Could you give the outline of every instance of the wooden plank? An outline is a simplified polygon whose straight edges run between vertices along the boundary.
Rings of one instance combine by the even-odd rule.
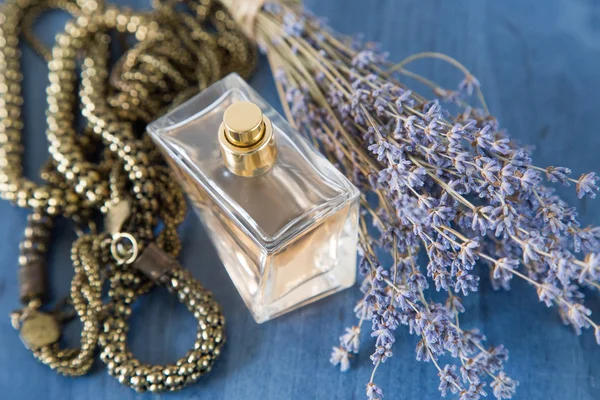
[[[311,0],[306,2],[316,14],[326,16],[334,28],[345,33],[364,32],[367,39],[380,41],[394,61],[419,51],[440,51],[462,60],[479,78],[492,111],[516,139],[539,146],[534,154],[538,165],[567,165],[577,173],[600,169],[597,112],[600,107],[600,80],[597,76],[600,57],[600,31],[594,21],[600,13],[600,8],[594,1],[547,0],[513,0],[497,1],[465,0],[447,1],[435,0]],[[181,230],[184,243],[183,264],[214,291],[228,318],[228,343],[222,359],[208,378],[168,399],[362,399],[372,366],[368,357],[372,340],[367,340],[351,371],[341,374],[328,364],[329,352],[345,326],[353,324],[352,307],[358,297],[358,289],[349,290],[265,324],[256,326],[222,267],[199,221],[191,214]],[[491,343],[502,343],[512,352],[506,371],[521,382],[518,398],[591,400],[600,398],[600,350],[589,333],[579,338],[561,325],[555,312],[538,303],[533,289],[518,282],[511,293],[493,292],[485,280],[478,295],[469,296],[465,326],[482,328]],[[117,399],[142,398],[109,377],[100,361],[89,376],[76,379],[61,377],[32,360],[6,318],[0,324],[0,397],[5,399],[60,398]],[[136,355],[146,362],[171,362],[186,352],[195,334],[194,320],[175,299],[158,290],[137,306],[132,323],[131,346]],[[395,356],[378,370],[377,383],[385,389],[385,399],[438,399],[436,368],[413,360],[416,340],[401,329],[394,348]],[[26,50],[24,58],[26,104],[25,108],[28,172],[33,173],[44,156],[44,98],[40,95],[47,82],[44,64]],[[0,315],[6,315],[17,306],[16,270],[18,245],[27,212],[0,202]],[[51,263],[53,292],[58,296],[67,292],[71,274],[69,248],[75,236],[63,222],[57,227]],[[452,88],[461,79],[455,71],[439,63],[422,62],[415,66],[424,74]],[[278,101],[265,60],[251,83],[271,102]],[[570,191],[560,191],[581,209],[583,222],[600,224],[600,208],[597,203],[576,201]],[[50,39],[60,26],[61,17],[54,15],[40,26],[39,33]],[[68,343],[76,344],[77,326],[68,330]],[[596,293],[594,312],[600,313]],[[142,0],[121,3],[145,5]]]

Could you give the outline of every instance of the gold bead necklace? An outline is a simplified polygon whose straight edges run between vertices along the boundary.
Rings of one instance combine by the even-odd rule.
[[[88,372],[98,350],[110,374],[138,391],[178,390],[210,370],[224,342],[224,319],[212,295],[174,261],[181,248],[176,229],[185,216],[185,201],[182,193],[151,141],[138,131],[140,127],[233,70],[247,77],[256,63],[256,51],[237,30],[234,22],[222,8],[211,0],[154,1],[152,12],[139,13],[104,5],[101,0],[8,0],[0,10],[0,195],[16,205],[33,209],[20,248],[19,268],[21,309],[12,314],[12,321],[22,340],[38,360],[64,375],[77,376]],[[182,301],[198,320],[198,334],[192,350],[173,365],[146,365],[135,359],[127,347],[126,339],[133,302],[156,284],[163,284]],[[46,115],[50,157],[41,171],[42,186],[23,176],[21,69],[19,43],[23,37],[46,60],[50,71]],[[53,311],[44,310],[47,301],[44,281],[45,257],[51,237],[52,220],[59,216],[72,219],[80,228],[71,253],[74,271],[68,302],[74,310],[69,313],[59,306]],[[35,19],[48,8],[59,8],[73,15],[51,50],[46,49],[33,35],[31,27]],[[80,348],[63,349],[59,343],[61,324],[75,315],[82,323]],[[116,32],[125,46],[132,37],[136,40],[109,72],[111,32]],[[104,214],[104,232],[96,232],[94,221],[99,214]],[[77,129],[75,113],[80,109],[86,123],[85,129]],[[102,288],[106,281],[109,287],[109,302],[102,302]],[[186,4],[189,12],[179,11],[179,3]]]

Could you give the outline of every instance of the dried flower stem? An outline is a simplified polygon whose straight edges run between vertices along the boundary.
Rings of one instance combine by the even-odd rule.
[[[498,400],[513,397],[517,383],[504,374],[503,365],[509,355],[502,345],[485,349],[480,331],[461,329],[458,314],[465,311],[460,298],[478,289],[477,261],[488,265],[493,286],[508,289],[514,275],[534,286],[541,302],[558,307],[561,317],[578,331],[592,327],[600,344],[600,327],[590,318],[591,311],[584,305],[582,287],[600,289],[600,227],[580,228],[575,211],[541,182],[544,174],[550,183],[574,184],[578,195],[594,197],[598,190],[596,174],[589,173],[573,180],[567,168],[533,166],[529,152],[510,140],[491,115],[478,81],[466,67],[449,56],[434,52],[420,53],[393,64],[372,45],[359,43],[332,31],[315,17],[285,0],[266,4],[256,18],[256,36],[276,76],[276,85],[287,119],[309,139],[359,187],[363,193],[359,235],[363,296],[355,308],[358,324],[346,330],[330,359],[344,369],[348,368],[350,353],[358,352],[358,336],[365,320],[371,320],[375,345],[372,374],[367,386],[367,398],[379,399],[383,392],[374,383],[376,369],[391,356],[397,327],[404,324],[419,341],[416,347],[417,360],[433,362],[440,378],[439,392],[458,394],[461,400],[475,400],[485,395],[484,387],[488,382]],[[446,90],[435,82],[407,69],[412,62],[425,59],[441,60],[456,68],[465,76],[457,91]],[[438,99],[430,100],[412,91],[399,79],[412,79],[430,89]],[[445,305],[428,300],[426,295],[431,283],[448,294]],[[442,102],[453,102],[460,112],[454,116],[441,106]],[[469,106],[472,93],[476,97],[482,109]],[[440,359],[447,355],[455,364],[441,366]],[[419,254],[427,254],[426,265],[419,265]]]

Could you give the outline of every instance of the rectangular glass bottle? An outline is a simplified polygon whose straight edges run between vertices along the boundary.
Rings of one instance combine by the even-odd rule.
[[[208,231],[223,263],[242,297],[257,322],[261,323],[296,308],[353,285],[355,281],[357,243],[359,192],[343,175],[296,131],[239,76],[233,73],[148,126],[149,133],[162,150]]]

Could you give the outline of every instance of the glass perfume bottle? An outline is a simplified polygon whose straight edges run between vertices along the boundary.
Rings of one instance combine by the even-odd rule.
[[[239,76],[233,73],[148,126],[149,133],[162,150],[204,224],[228,273],[256,321],[260,323],[348,287],[355,283],[358,221],[359,191],[296,131]]]

